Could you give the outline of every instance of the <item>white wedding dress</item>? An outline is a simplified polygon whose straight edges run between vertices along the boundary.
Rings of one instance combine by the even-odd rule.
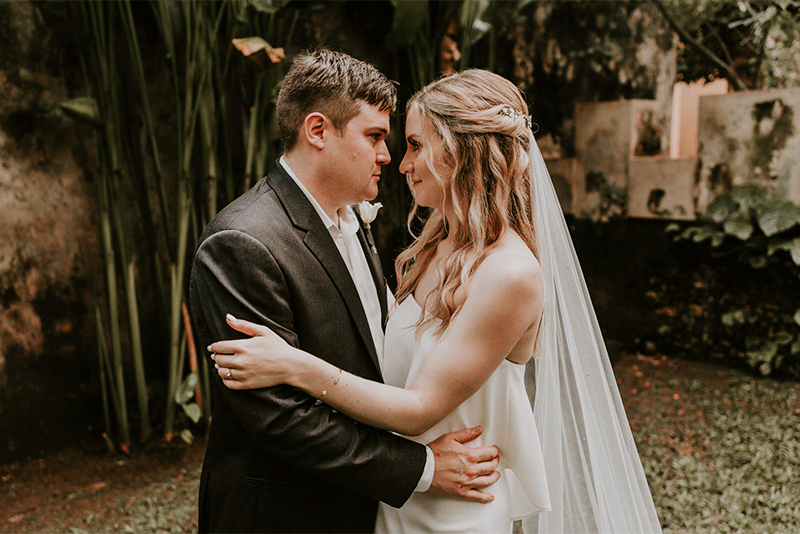
[[[512,521],[551,509],[541,447],[524,381],[525,366],[504,360],[479,390],[428,431],[410,439],[426,444],[447,433],[479,425],[484,427],[483,435],[467,445],[472,446],[498,445],[500,452],[500,480],[486,490],[496,498],[492,503],[484,504],[426,493],[415,492],[400,510],[380,502],[376,526],[376,533],[512,533]],[[406,388],[410,386],[438,339],[431,324],[416,337],[416,324],[423,310],[413,298],[408,296],[391,314],[386,329],[383,376],[387,384]]]

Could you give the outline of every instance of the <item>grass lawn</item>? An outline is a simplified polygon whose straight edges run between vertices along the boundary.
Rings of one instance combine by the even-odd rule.
[[[792,533],[800,531],[800,384],[752,376],[743,372],[709,364],[639,356],[629,356],[616,364],[618,380],[640,454],[665,533]]]

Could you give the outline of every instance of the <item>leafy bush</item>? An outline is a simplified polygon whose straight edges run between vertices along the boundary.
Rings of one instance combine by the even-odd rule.
[[[718,197],[707,208],[708,220],[683,226],[674,223],[666,229],[694,261],[689,272],[682,285],[678,280],[661,281],[661,287],[651,291],[651,297],[663,306],[660,310],[665,322],[659,331],[663,338],[674,337],[688,349],[701,353],[706,350],[715,356],[739,358],[766,376],[778,371],[800,377],[800,309],[796,297],[800,292],[800,207],[789,201],[770,200],[767,188],[745,183]],[[687,295],[692,298],[680,300]]]

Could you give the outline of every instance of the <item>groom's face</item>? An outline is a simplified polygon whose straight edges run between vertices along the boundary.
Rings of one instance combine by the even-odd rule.
[[[343,204],[355,204],[364,200],[373,200],[377,195],[382,166],[389,163],[391,159],[385,140],[390,128],[390,111],[381,111],[378,107],[361,102],[360,112],[348,122],[342,130],[334,134],[330,140],[327,165],[332,181],[331,185],[337,188]]]

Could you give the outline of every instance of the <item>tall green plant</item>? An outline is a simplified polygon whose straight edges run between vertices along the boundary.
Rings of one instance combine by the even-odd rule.
[[[163,0],[134,5],[128,0],[101,3],[87,0],[68,5],[69,19],[75,25],[88,95],[61,104],[60,111],[94,126],[101,245],[104,255],[106,314],[97,313],[98,353],[104,399],[106,414],[113,407],[120,447],[128,451],[131,427],[127,410],[127,369],[130,361],[139,412],[140,440],[147,440],[152,430],[147,392],[148,363],[143,356],[141,322],[143,311],[136,296],[142,273],[136,269],[137,235],[146,235],[145,254],[155,295],[157,323],[166,327],[155,344],[168,352],[164,428],[165,439],[173,439],[178,407],[195,423],[201,410],[210,417],[209,370],[204,358],[186,369],[186,337],[190,332],[182,312],[185,306],[187,273],[197,236],[219,209],[259,179],[275,156],[273,110],[281,69],[275,66],[282,57],[267,43],[290,38],[300,13],[295,9],[284,9],[286,3],[255,0],[170,2]],[[173,93],[172,105],[176,134],[169,138],[158,134],[157,113],[149,94],[153,82],[146,77],[137,19],[154,18],[158,33],[155,46],[162,50]],[[259,66],[245,58],[231,43],[233,39],[260,39],[272,53],[272,60]],[[135,209],[142,228],[131,228],[130,214]],[[199,388],[186,389],[185,384],[199,382]],[[155,191],[157,206],[149,201]]]
[[[170,292],[169,307],[170,329],[168,382],[168,400],[164,423],[166,440],[172,440],[177,405],[186,406],[186,402],[174,402],[185,368],[181,308],[184,303],[188,258],[202,229],[216,213],[219,202],[227,203],[262,176],[274,155],[273,112],[280,72],[270,61],[260,67],[243,59],[233,47],[232,40],[236,38],[258,41],[250,32],[265,29],[270,41],[275,31],[285,28],[275,20],[283,15],[280,4],[249,1],[214,2],[188,1],[177,4],[159,0],[154,11],[173,77],[175,96],[175,113],[179,133],[177,141],[177,240],[170,267]],[[232,155],[236,146],[245,147],[245,162],[242,174],[237,174]],[[202,382],[203,409],[210,415],[210,397],[207,379]],[[287,18],[290,22],[287,36],[289,40],[299,14],[293,11]],[[205,359],[199,362],[203,377],[208,377]],[[265,48],[272,49],[267,40],[260,38]]]
[[[128,209],[125,193],[125,177],[127,173],[123,160],[122,123],[120,112],[123,104],[119,67],[119,42],[115,34],[121,4],[83,3],[80,7],[80,17],[86,30],[82,59],[89,93],[94,97],[95,106],[88,109],[97,113],[90,121],[100,126],[94,133],[98,162],[98,198],[100,209],[101,241],[103,250],[111,343],[111,364],[108,369],[111,381],[114,385],[120,446],[124,452],[130,447],[130,427],[127,414],[123,365],[124,355],[121,339],[121,321],[119,305],[117,301],[117,271],[121,272],[123,281],[122,290],[125,299],[131,357],[133,361],[140,420],[140,440],[147,440],[151,432],[138,311],[136,284],[128,228]]]
[[[177,234],[175,248],[170,255],[169,342],[167,385],[167,397],[164,426],[165,439],[172,441],[176,404],[172,401],[183,373],[181,348],[182,334],[181,306],[184,300],[184,284],[194,188],[192,172],[192,159],[200,107],[207,98],[213,68],[208,59],[208,34],[213,32],[216,18],[204,17],[203,5],[197,2],[182,2],[176,5],[159,0],[155,13],[173,77],[177,130],[176,149],[177,203],[175,211]],[[177,49],[180,37],[184,43],[184,50]],[[208,154],[207,147],[200,147],[201,154]]]

